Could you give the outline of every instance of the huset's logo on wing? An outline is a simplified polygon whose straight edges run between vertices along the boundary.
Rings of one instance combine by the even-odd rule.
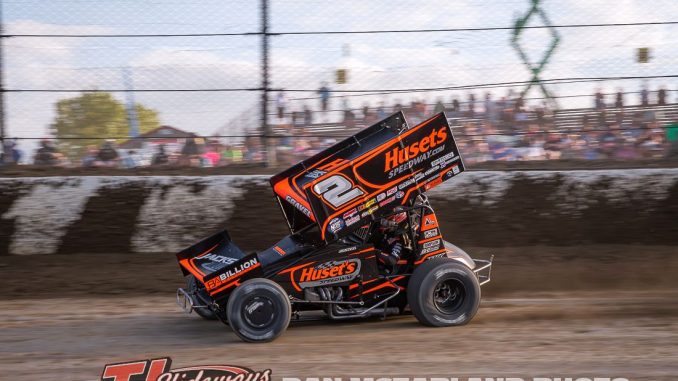
[[[447,137],[446,126],[436,131],[435,129],[428,135],[410,145],[403,148],[399,147],[394,148],[390,151],[386,152],[385,159],[385,167],[384,171],[386,172],[396,167],[421,154],[428,152],[429,150],[446,141]]]
[[[312,267],[305,268],[301,270],[301,275],[299,281],[300,286],[305,287],[310,287],[343,282],[352,280],[360,273],[360,261],[357,259],[349,259],[342,261],[331,261]]]
[[[101,377],[101,381],[175,381],[180,380],[184,381],[193,380],[246,381],[271,381],[271,370],[255,371],[245,367],[226,365],[213,365],[197,366],[174,369],[170,369],[172,361],[169,357],[162,358],[121,363],[111,364],[106,365]]]

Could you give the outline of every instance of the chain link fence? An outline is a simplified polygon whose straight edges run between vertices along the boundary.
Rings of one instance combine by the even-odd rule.
[[[4,161],[68,166],[215,165],[261,162],[288,164],[312,154],[395,111],[404,110],[412,125],[438,111],[446,111],[468,161],[562,159],[620,159],[659,158],[669,154],[678,137],[677,112],[678,45],[674,37],[678,31],[678,4],[674,0],[576,1],[560,2],[551,0],[435,1],[282,0],[180,1],[4,0],[2,4],[2,73]]]

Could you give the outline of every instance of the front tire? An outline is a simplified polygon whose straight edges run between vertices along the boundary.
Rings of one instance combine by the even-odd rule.
[[[413,313],[421,324],[435,327],[465,325],[475,316],[479,306],[481,293],[478,280],[473,271],[466,266],[454,260],[447,258],[435,258],[424,263],[416,268],[408,284],[408,301]]]
[[[287,295],[280,285],[270,280],[261,278],[256,278],[246,281],[235,289],[229,298],[227,305],[227,313],[229,324],[237,336],[247,342],[266,342],[274,340],[287,329],[291,318],[291,304]]]

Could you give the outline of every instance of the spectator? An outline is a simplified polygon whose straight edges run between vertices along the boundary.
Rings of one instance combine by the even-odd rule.
[[[278,92],[276,99],[277,115],[279,123],[280,122],[282,121],[285,115],[285,110],[287,103],[287,101],[283,91],[282,90]]]
[[[666,104],[666,90],[663,86],[658,90],[657,95],[657,105],[660,106],[665,106]]]
[[[153,156],[151,161],[151,165],[156,166],[162,165],[166,165],[169,163],[169,159],[165,151],[165,146],[166,145],[162,144],[158,146],[158,150]]]
[[[557,160],[561,158],[562,154],[562,150],[563,148],[561,136],[560,134],[553,133],[549,133],[543,147],[545,152],[545,156],[547,160]]]
[[[403,107],[399,100],[396,100],[396,102],[393,107],[392,112],[393,113],[395,113],[403,110]]]
[[[604,96],[600,88],[597,88],[594,97],[595,97],[594,104],[596,111],[600,111],[604,110],[606,106]]]
[[[305,104],[303,107],[304,119],[304,124],[305,126],[309,126],[312,125],[313,121],[313,114],[309,107]]]
[[[484,110],[486,119],[487,119],[492,123],[497,123],[496,108],[495,103],[491,100],[491,95],[488,91],[485,95],[484,104]]]
[[[86,152],[85,155],[82,160],[82,166],[85,167],[94,167],[96,164],[98,153],[96,146],[92,145],[91,145],[86,148]]]
[[[13,145],[11,153],[12,155],[12,159],[14,164],[20,164],[23,156],[23,153],[19,148],[18,142],[19,144],[18,138],[14,138],[13,141]]]
[[[379,101],[379,105],[376,111],[377,115],[377,119],[380,120],[384,119],[388,116],[387,115],[384,105],[384,101],[380,102]]]
[[[218,151],[218,147],[214,145],[210,145],[207,150],[208,151],[203,154],[203,161],[206,165],[205,166],[211,167],[215,167],[219,166],[221,158],[221,155],[216,151]]]
[[[454,97],[452,101],[452,111],[455,115],[455,116],[459,115],[460,109],[460,103],[457,97]]]
[[[140,166],[140,161],[135,150],[129,150],[125,156],[121,160],[123,168],[130,169],[136,168]]]
[[[445,111],[445,107],[441,98],[437,98],[437,101],[435,105],[433,113],[436,114],[440,113]]]
[[[51,141],[47,139],[43,139],[40,144],[40,148],[36,152],[34,159],[34,164],[41,166],[55,166],[60,164],[62,158],[60,154],[57,150],[53,145]]]
[[[356,120],[355,115],[353,111],[349,108],[347,103],[345,103],[344,106],[345,107],[344,111],[343,122],[347,129],[352,129],[356,127],[355,118]]]
[[[623,100],[624,95],[622,90],[623,89],[619,88],[616,94],[615,101],[615,108],[620,109],[622,109],[624,106],[624,98]]]
[[[649,93],[646,84],[643,84],[640,93],[640,105],[643,107],[647,107],[649,104]]]
[[[468,116],[471,118],[474,118],[475,116],[475,96],[473,93],[469,93],[468,100],[467,108],[468,112]]]
[[[330,90],[328,86],[327,82],[323,82],[318,92],[320,96],[321,105],[321,109],[324,113],[328,111],[329,107]]]
[[[96,165],[109,167],[116,166],[120,160],[120,156],[114,146],[114,142],[111,140],[106,140],[103,144],[98,153],[96,159]]]
[[[18,138],[12,139],[4,139],[2,146],[2,156],[0,159],[0,164],[19,164],[21,160],[22,154],[18,147]]]

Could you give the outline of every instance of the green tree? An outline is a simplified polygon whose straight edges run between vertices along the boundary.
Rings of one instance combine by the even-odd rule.
[[[126,140],[130,130],[125,105],[113,97],[111,93],[97,92],[89,92],[73,98],[64,99],[57,102],[56,107],[56,117],[51,128],[56,137],[61,151],[73,159],[81,156],[87,146],[101,144],[102,140],[97,138],[107,137],[116,138],[118,142]],[[140,133],[145,133],[160,126],[158,112],[137,103],[135,106]]]

